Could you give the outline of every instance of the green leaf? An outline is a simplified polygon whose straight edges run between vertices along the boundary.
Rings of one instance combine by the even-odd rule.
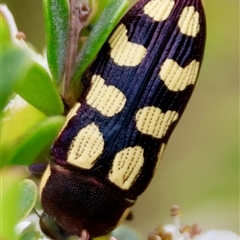
[[[29,215],[33,208],[36,202],[37,198],[38,190],[36,185],[32,180],[28,179],[23,179],[19,184],[19,193],[18,204],[19,208],[18,215],[17,214],[18,221],[22,221],[24,219]]]
[[[19,96],[15,96],[11,101],[8,106],[8,107],[4,112],[4,116],[1,122],[1,158],[0,165],[6,165],[8,162],[10,156],[16,149],[19,145],[19,143],[30,130],[39,122],[46,119],[46,115],[39,111],[31,105],[29,104]]]
[[[18,80],[14,88],[17,93],[28,102],[42,112],[47,115],[53,115],[62,114],[64,111],[64,107],[60,96],[54,83],[47,72],[42,66],[37,63],[32,61],[29,65],[29,67],[26,72],[25,76]]]
[[[45,25],[45,29],[47,38],[47,54],[49,66],[54,80],[58,85],[62,79],[64,71],[64,66],[66,57],[68,33],[69,27],[69,11],[68,2],[65,0],[44,0],[43,5]]]
[[[18,78],[24,74],[26,66],[27,54],[22,50],[17,48],[12,47],[6,48],[0,57],[0,70],[1,74],[0,81],[0,109],[1,113],[6,104],[10,97],[13,93],[13,87]]]
[[[0,104],[0,109],[2,114],[2,110],[6,105],[9,98],[15,91],[27,101],[42,112],[47,115],[51,115],[62,114],[64,110],[63,104],[60,96],[54,84],[46,70],[40,65],[31,59],[28,53],[20,48],[14,47],[6,47],[0,57],[0,71],[2,74],[0,80],[1,93]]]
[[[87,40],[84,44],[82,49],[78,57],[77,66],[73,79],[75,85],[77,80],[81,77],[84,72],[94,59],[104,43],[112,31],[123,15],[129,4],[129,0],[119,0],[117,1],[111,1],[102,13],[99,19],[93,28]]]
[[[8,18],[12,18],[11,14],[5,6],[2,6],[0,13],[1,27],[1,43],[6,45],[1,47],[0,66],[1,77],[0,80],[0,92],[1,96],[0,101],[0,111],[2,115],[2,109],[6,106],[7,102],[14,91],[18,93],[27,101],[35,107],[47,115],[63,114],[64,109],[63,104],[55,85],[46,70],[38,63],[32,60],[34,58],[38,55],[32,52],[34,51],[23,44],[24,48],[16,47],[11,41],[11,35],[7,20],[3,13],[9,15]]]
[[[20,235],[19,240],[39,240],[40,238],[40,233],[37,231],[31,230],[33,231],[29,231],[25,232],[24,233]]]
[[[9,27],[5,17],[3,14],[2,9],[0,9],[0,17],[1,29],[1,33],[0,42],[1,46],[9,44],[11,44],[11,36]],[[1,50],[2,52],[2,49]]]
[[[1,218],[0,219],[0,238],[3,239],[7,239],[16,240],[16,234],[14,230],[14,228],[16,225],[18,221],[17,215],[18,211],[18,203],[17,205],[19,194],[19,182],[20,180],[23,176],[19,168],[7,169],[5,167],[5,170],[0,172],[1,176],[1,191],[0,200],[1,204],[0,213]]]
[[[45,147],[51,144],[57,135],[63,125],[65,121],[65,117],[59,116],[53,116],[55,117],[50,117],[40,122],[31,129],[29,131],[23,139],[19,143],[16,149],[10,158],[9,162],[12,164],[20,164],[27,165],[31,164],[34,160],[41,152]]]

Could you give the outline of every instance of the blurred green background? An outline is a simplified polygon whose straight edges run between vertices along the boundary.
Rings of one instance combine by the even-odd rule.
[[[171,138],[155,177],[146,192],[141,196],[133,209],[134,219],[129,225],[135,227],[145,235],[159,224],[163,224],[171,222],[169,211],[172,204],[180,204],[183,213],[182,222],[191,224],[196,222],[205,230],[215,228],[232,230],[239,234],[239,117],[239,0],[205,0],[205,6],[207,21],[207,41],[204,60],[200,76],[195,91],[186,111]],[[27,40],[37,48],[40,53],[43,49],[45,41],[41,0],[3,0],[13,13],[19,30],[26,34]]]

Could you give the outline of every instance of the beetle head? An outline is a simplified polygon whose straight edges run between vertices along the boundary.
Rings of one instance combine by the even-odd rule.
[[[90,174],[83,174],[76,170],[60,167],[52,164],[50,168],[47,169],[42,181],[41,192],[41,200],[44,211],[51,218],[63,229],[69,234],[81,236],[85,230],[91,237],[95,237],[105,235],[115,228],[128,213],[135,201],[127,200],[121,193],[117,191],[110,185]]]

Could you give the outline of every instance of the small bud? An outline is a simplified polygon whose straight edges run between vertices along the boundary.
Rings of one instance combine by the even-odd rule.
[[[89,240],[90,236],[87,230],[83,229],[81,233],[81,235],[80,240]]]
[[[15,37],[17,38],[15,39],[22,40],[26,40],[26,36],[25,33],[21,32],[18,32]]]
[[[177,205],[173,205],[171,209],[171,216],[173,217],[181,215],[180,214],[180,207]]]
[[[148,240],[161,240],[162,238],[157,235],[153,232],[151,233],[149,233],[148,238]]]
[[[118,239],[114,237],[110,237],[110,239],[108,240],[118,240]]]

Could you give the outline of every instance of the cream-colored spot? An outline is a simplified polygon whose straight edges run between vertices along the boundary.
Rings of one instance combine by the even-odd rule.
[[[122,189],[126,190],[130,188],[133,184],[139,175],[144,162],[144,158],[143,153],[144,152],[143,148],[139,146],[134,146],[136,147],[129,147],[122,150],[116,154],[113,163],[112,167],[108,175],[110,181],[117,185],[118,186]]]
[[[168,111],[165,113],[162,112],[160,108],[157,108],[153,106],[149,106],[143,108],[139,110],[138,111],[135,118],[136,122],[137,129],[141,132],[145,134],[150,135],[156,138],[162,138],[166,133],[168,129],[171,124],[172,123],[177,120],[178,116],[178,113],[174,111]]]
[[[49,163],[41,179],[41,181],[39,187],[39,194],[41,198],[42,191],[45,186],[47,181],[51,174],[51,171]]]
[[[126,98],[122,92],[118,89],[112,85],[107,86],[104,79],[97,75],[92,76],[92,86],[86,98],[87,103],[98,110],[99,111],[104,115],[108,117],[111,117],[120,112],[124,107],[126,102]]]
[[[142,60],[145,56],[147,51],[145,47],[141,45],[134,43],[129,42],[128,39],[127,34],[127,30],[124,24],[120,24],[109,40],[109,43],[111,47],[110,55],[112,59],[113,59],[115,63],[121,66],[126,66],[133,67],[138,65]]]
[[[200,65],[200,63],[195,60],[194,60],[188,64],[185,68],[180,67],[177,62],[171,59],[167,59],[163,64],[160,71],[159,75],[160,77],[164,82],[167,88],[172,91],[180,91],[184,90],[187,86],[191,84],[195,84],[197,77]]]
[[[144,13],[153,19],[158,22],[166,20],[169,16],[174,6],[175,2],[172,0],[152,0],[147,3],[144,8]]]
[[[69,149],[68,154],[67,161],[77,166],[85,169],[89,169],[95,164],[96,160],[101,153],[102,153],[104,146],[104,140],[102,135],[100,131],[99,130],[98,126],[93,123],[88,125],[84,128],[80,130],[76,137],[73,139]]]
[[[182,12],[179,19],[178,24],[179,27],[181,32],[182,33],[188,36],[196,37],[200,29],[199,18],[199,13],[196,11],[194,6],[189,6],[191,7],[185,7]]]
[[[163,143],[162,144],[159,151],[157,158],[157,162],[155,166],[154,173],[156,171],[159,165],[160,161],[162,158],[164,151],[166,147],[166,145],[167,144]]]
[[[67,116],[66,115],[66,120],[58,136],[59,136],[68,124],[68,123],[72,117],[74,117],[77,113],[77,111],[80,107],[81,105],[78,101],[69,112]]]

